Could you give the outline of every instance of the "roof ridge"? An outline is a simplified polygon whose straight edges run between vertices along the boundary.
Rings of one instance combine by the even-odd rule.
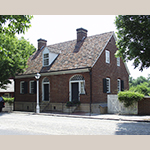
[[[46,46],[48,47],[56,45],[65,43],[69,43],[77,40],[78,39],[74,39],[72,40],[66,41],[53,44]],[[88,38],[100,35],[111,33],[112,33],[113,35],[114,31],[108,31],[110,32],[106,32],[98,34],[87,36],[87,38]]]

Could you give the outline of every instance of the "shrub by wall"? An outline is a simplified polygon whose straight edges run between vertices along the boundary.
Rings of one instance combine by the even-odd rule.
[[[128,107],[133,105],[134,103],[139,101],[143,99],[144,97],[144,95],[136,92],[127,91],[123,91],[118,93],[118,97],[119,101],[123,103],[125,107]]]
[[[14,96],[13,98],[9,98],[3,97],[3,98],[6,104],[7,103],[12,104],[14,101]]]

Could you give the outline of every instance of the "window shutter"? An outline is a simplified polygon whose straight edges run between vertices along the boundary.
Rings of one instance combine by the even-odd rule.
[[[38,93],[37,92],[37,84],[35,80],[34,82],[34,94]]]
[[[104,77],[103,82],[103,93],[107,93],[107,81]]]
[[[27,94],[28,92],[28,82],[24,82],[24,94]]]
[[[124,82],[125,81],[121,80],[121,91],[124,91]]]

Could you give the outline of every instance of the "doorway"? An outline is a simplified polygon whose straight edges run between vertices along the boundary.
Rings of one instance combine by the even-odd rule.
[[[73,83],[71,83],[71,93],[72,91],[71,95],[72,95],[71,101],[78,101],[79,99],[79,83],[77,82]]]
[[[42,94],[43,92],[42,96],[42,100],[45,101],[49,101],[50,97],[49,99],[50,95],[50,83],[48,78],[44,78],[42,84]]]

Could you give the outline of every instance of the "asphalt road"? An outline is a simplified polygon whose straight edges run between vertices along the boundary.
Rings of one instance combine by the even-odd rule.
[[[67,117],[48,116],[40,115],[21,114],[9,113],[0,113],[0,135],[150,135],[150,123],[144,122],[123,121],[104,120],[96,119],[75,118]]]

